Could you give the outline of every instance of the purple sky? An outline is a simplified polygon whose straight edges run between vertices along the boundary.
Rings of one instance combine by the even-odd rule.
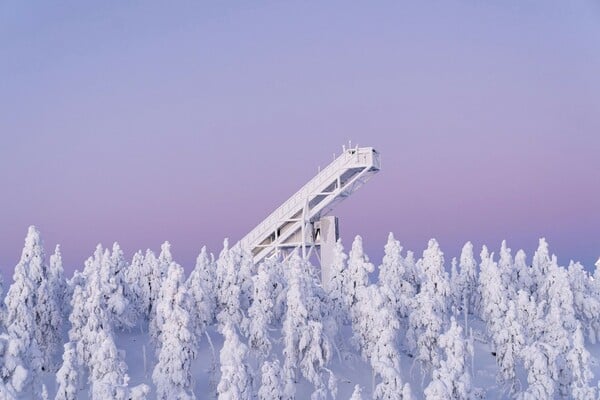
[[[109,245],[118,240],[129,257],[138,249],[158,249],[163,240],[171,241],[175,258],[189,269],[202,244],[217,254],[226,235],[236,241],[330,161],[346,141],[375,147],[382,153],[383,171],[337,209],[346,249],[358,232],[375,262],[379,262],[389,230],[408,248],[420,254],[430,237],[437,237],[448,259],[457,255],[466,240],[498,249],[503,237],[513,249],[524,248],[530,257],[539,237],[545,236],[562,264],[576,258],[590,269],[600,254],[600,7],[598,1],[423,1],[362,3],[316,2],[205,3],[201,2],[25,2],[8,0],[0,4],[0,267],[10,272],[18,261],[28,225],[40,227],[48,253],[60,242],[68,271],[81,267],[98,242]]]

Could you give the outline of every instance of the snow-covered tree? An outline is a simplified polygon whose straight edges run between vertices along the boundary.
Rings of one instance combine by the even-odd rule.
[[[191,365],[196,355],[196,341],[193,324],[189,314],[191,300],[184,282],[183,269],[176,262],[171,262],[166,278],[162,286],[156,308],[156,327],[153,333],[158,335],[154,340],[159,344],[158,353],[158,361],[153,371],[152,378],[157,390],[157,399],[169,399],[173,398],[186,399],[194,399],[192,390],[193,386],[191,371]]]
[[[261,385],[258,392],[258,396],[259,400],[283,400],[283,395],[280,372],[282,370],[278,360],[273,361],[264,361],[261,367]]]
[[[225,340],[220,353],[221,373],[221,378],[217,388],[218,399],[223,400],[248,400],[252,398],[253,379],[246,360],[247,354],[247,346],[241,342],[233,324],[229,321],[222,326],[221,330]]]
[[[568,275],[570,287],[573,295],[573,304],[576,317],[581,323],[582,328],[589,339],[591,343],[595,344],[600,334],[600,292],[596,292],[595,281],[591,279],[588,273],[580,263],[571,262],[568,268]]]
[[[128,299],[132,297],[126,277],[126,273],[128,266],[122,250],[117,242],[115,242],[110,253],[106,250],[101,263],[101,270],[102,290],[106,305],[107,312],[112,324],[117,328],[130,328],[135,324],[136,318],[136,307],[131,304]]]
[[[436,304],[438,310],[443,314],[448,310],[448,299],[450,292],[448,275],[444,268],[444,257],[438,243],[435,239],[431,239],[428,244],[428,248],[423,252],[423,256],[418,263],[418,267],[423,275],[421,285],[421,292],[425,292],[430,295]]]
[[[235,262],[238,266],[236,281],[237,286],[240,288],[240,306],[243,312],[247,313],[252,301],[253,295],[253,281],[252,277],[256,274],[257,270],[256,266],[254,264],[252,256],[247,250],[238,245],[231,249],[232,254],[236,261]]]
[[[144,314],[149,321],[154,318],[156,303],[159,296],[164,274],[160,271],[157,257],[152,251],[148,249],[145,254],[139,279],[140,293],[140,299],[142,306],[146,311]]]
[[[413,300],[413,306],[409,318],[406,338],[409,349],[415,356],[416,360],[420,362],[424,369],[435,368],[439,366],[439,355],[438,340],[443,328],[444,316],[447,309],[447,298],[449,294],[449,286],[447,274],[444,270],[444,258],[436,240],[432,239],[423,254],[423,258],[417,263],[421,274],[421,286],[420,291]]]
[[[449,278],[450,292],[450,304],[453,315],[458,315],[461,311],[465,313],[466,304],[463,304],[460,288],[460,277],[458,269],[458,261],[454,256],[451,261],[451,269]]]
[[[499,381],[508,384],[511,395],[514,395],[517,389],[516,382],[516,366],[523,347],[525,344],[525,338],[523,334],[523,330],[517,316],[517,311],[515,303],[509,299],[508,309],[500,324],[498,325],[493,338],[494,346],[496,350],[496,362],[499,368]]]
[[[555,383],[552,376],[551,354],[552,350],[548,344],[541,342],[536,342],[531,345],[525,347],[522,354],[524,361],[524,365],[527,372],[527,380],[529,385],[525,391],[520,393],[518,397],[521,400],[529,400],[550,399],[554,398],[555,388]]]
[[[507,245],[506,241],[504,239],[501,244],[501,248],[499,254],[498,267],[504,291],[506,292],[505,297],[508,299],[514,299],[517,291],[516,284],[518,278],[510,248]]]
[[[67,282],[64,274],[64,270],[62,260],[62,255],[60,249],[60,245],[56,245],[54,253],[50,257],[48,272],[49,285],[52,289],[54,293],[53,296],[59,311],[61,310],[68,310],[70,297],[68,297],[69,292]],[[61,314],[62,317],[66,317],[63,311]]]
[[[534,278],[534,274],[532,269],[527,263],[526,254],[523,250],[519,250],[516,254],[514,260],[514,268],[517,274],[517,290],[523,290],[529,294],[534,293],[535,287]]]
[[[540,288],[546,279],[546,275],[551,265],[551,259],[548,244],[544,238],[539,238],[539,245],[533,257],[531,271],[531,275],[533,282],[533,290],[537,297],[539,302],[546,300],[544,292],[540,292]]]
[[[414,254],[413,252],[409,250],[404,258],[405,276],[407,282],[418,292],[420,291],[420,274],[417,267]]]
[[[59,292],[53,287],[51,279],[43,279],[37,291],[36,324],[37,328],[36,332],[37,336],[37,341],[40,346],[43,358],[43,365],[42,370],[51,371],[55,371],[57,367],[53,361],[62,341],[61,332],[63,326],[64,320],[61,308],[60,300],[58,296]]]
[[[161,279],[165,277],[169,269],[172,262],[173,262],[173,258],[171,250],[171,244],[166,240],[161,246],[161,252],[160,252],[157,260],[158,266],[157,270],[154,272],[160,275]]]
[[[84,366],[90,368],[93,354],[96,349],[98,342],[98,338],[102,330],[107,330],[112,329],[108,315],[106,311],[102,290],[102,282],[100,276],[100,271],[98,268],[95,272],[90,274],[84,289],[80,289],[80,286],[75,287],[72,304],[73,304],[73,310],[69,318],[72,322],[72,327],[69,333],[69,339],[75,343],[79,363]],[[90,258],[87,262],[94,262]]]
[[[217,319],[219,324],[224,325],[228,323],[232,323],[238,326],[242,323],[244,316],[241,306],[240,298],[241,294],[241,288],[238,281],[238,260],[233,250],[229,248],[228,241],[229,240],[225,239],[223,248],[216,263],[217,302],[216,311],[217,309]]]
[[[358,315],[353,324],[354,333],[353,338],[360,348],[363,359],[370,361],[374,374],[379,381],[375,388],[374,393],[374,398],[395,398],[407,400],[402,395],[404,387],[400,372],[400,357],[397,344],[400,325],[397,313],[388,300],[381,292],[379,286],[371,285],[364,290],[359,291],[359,300],[355,308]]]
[[[271,349],[271,342],[269,336],[269,328],[274,319],[274,299],[272,295],[273,284],[267,267],[264,263],[259,266],[258,272],[253,278],[253,286],[254,294],[252,304],[249,309],[248,314],[249,318],[247,319],[248,325],[245,329],[247,332],[249,346],[261,356],[266,357],[269,353]]]
[[[517,293],[516,306],[518,320],[523,330],[523,333],[526,340],[526,344],[531,344],[540,337],[541,333],[543,330],[544,304],[538,304],[535,300],[535,296],[524,290],[519,290]]]
[[[150,296],[146,293],[148,286],[145,280],[146,277],[142,275],[144,264],[144,254],[140,251],[138,251],[133,255],[131,263],[125,270],[125,279],[128,289],[126,293],[127,297],[127,301],[132,310],[131,309],[132,316],[134,321],[138,321],[142,316],[145,322],[149,308],[148,304]]]
[[[354,307],[358,300],[358,293],[369,285],[369,274],[375,270],[373,264],[369,262],[369,258],[364,252],[362,238],[357,235],[354,240],[348,258],[348,272],[346,276],[347,280],[345,287],[346,287],[346,296],[350,310]]]
[[[447,399],[466,400],[470,398],[471,390],[471,377],[467,367],[466,361],[469,350],[462,332],[462,329],[452,317],[449,330],[440,336],[439,341],[440,348],[444,350],[445,355],[445,359],[440,362],[440,366],[433,371],[433,376],[432,380],[424,392],[426,400],[443,400]]]
[[[115,345],[111,330],[106,328],[103,328],[99,330],[95,339],[94,348],[90,362],[90,370],[89,379],[91,384],[90,391],[91,399],[98,400],[111,399],[120,400],[124,400],[128,399],[128,385],[129,377],[127,374],[127,367],[117,349]]]
[[[408,316],[408,301],[415,296],[415,289],[406,279],[406,270],[404,265],[404,261],[401,255],[402,247],[399,243],[390,232],[384,251],[384,256],[379,271],[379,285],[383,294],[388,300],[400,317],[404,317]]]
[[[496,262],[493,260],[494,254],[489,254],[485,245],[481,253],[481,270],[479,278],[479,291],[481,295],[481,300],[480,315],[482,319],[486,323],[488,334],[494,345],[494,351],[497,352],[495,345],[494,339],[503,322],[503,318],[508,308],[507,303],[506,294],[503,290],[501,273]]]
[[[467,242],[463,247],[461,253],[459,267],[460,265],[460,272],[458,282],[454,290],[457,294],[456,307],[464,312],[466,307],[466,312],[470,314],[474,313],[480,302],[479,294],[477,288],[477,265],[473,253],[473,246],[471,242]]]
[[[348,290],[346,286],[348,282],[346,264],[347,256],[344,252],[342,241],[338,238],[333,250],[333,262],[330,267],[331,277],[324,287],[327,292],[330,313],[339,325],[345,324],[350,322],[350,313],[349,308],[350,304],[350,300],[347,296]]]
[[[63,362],[56,375],[57,391],[55,399],[58,400],[75,400],[77,397],[80,376],[79,371],[79,366],[75,347],[72,342],[67,342],[64,346],[64,350],[62,358]]]
[[[416,361],[420,362],[424,370],[437,367],[439,364],[439,355],[438,342],[443,326],[443,318],[435,301],[425,292],[420,292],[416,296],[413,302],[413,309],[409,316],[408,327],[406,337],[408,348],[414,357]]]
[[[146,317],[149,322],[150,330],[154,326],[156,315],[156,307],[163,282],[170,264],[173,260],[169,242],[164,242],[161,246],[161,251],[158,257],[151,250],[147,250],[137,279],[138,279],[140,308],[146,310],[142,315]]]
[[[37,378],[48,360],[45,356],[51,345],[42,329],[42,321],[46,318],[41,313],[46,304],[40,304],[40,293],[46,298],[53,296],[44,293],[50,289],[47,284],[47,274],[43,246],[38,229],[31,226],[28,231],[21,257],[13,275],[13,283],[10,287],[5,299],[6,311],[6,319],[5,324],[8,335],[13,339],[9,342],[15,346],[12,355],[20,359],[23,367],[28,370],[27,379],[23,386],[33,383],[35,387],[39,383]],[[43,283],[43,292],[39,293]],[[41,387],[33,389],[39,391]]]
[[[574,333],[572,345],[566,356],[567,365],[571,373],[570,386],[570,397],[577,400],[591,399],[595,397],[595,392],[594,388],[590,386],[593,376],[590,365],[590,355],[585,346],[583,335],[579,323]]]
[[[321,308],[322,301],[316,296],[316,284],[307,262],[303,260],[295,253],[291,257],[287,264],[289,286],[287,292],[287,310],[282,329],[284,346],[283,353],[285,358],[283,368],[283,373],[285,381],[285,389],[284,394],[286,398],[293,398],[297,379],[296,372],[299,368],[302,374],[315,388],[314,397],[320,396],[324,391],[325,385],[322,377],[331,358],[331,344],[322,324],[323,312]]]
[[[22,360],[22,344],[20,340],[2,332],[0,335],[0,399],[18,399],[18,393],[23,392],[26,386],[31,380],[30,374]]]
[[[205,331],[207,326],[212,323],[214,316],[215,301],[211,284],[208,280],[210,276],[207,276],[211,268],[211,262],[207,254],[206,248],[203,247],[197,259],[195,268],[190,275],[186,282],[187,290],[190,295],[192,303],[191,314],[195,330],[196,337],[199,338]]]

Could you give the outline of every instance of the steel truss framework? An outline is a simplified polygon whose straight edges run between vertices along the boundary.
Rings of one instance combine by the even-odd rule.
[[[305,259],[316,255],[323,268],[323,258],[329,258],[324,252],[331,252],[338,237],[336,217],[326,217],[338,204],[357,190],[381,169],[379,153],[372,147],[348,148],[344,148],[343,152],[279,207],[237,243],[251,253],[256,264],[271,256],[278,255],[285,259],[297,248]],[[324,236],[326,226],[328,230],[328,240]]]

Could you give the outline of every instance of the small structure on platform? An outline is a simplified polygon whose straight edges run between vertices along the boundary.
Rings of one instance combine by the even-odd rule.
[[[346,149],[307,183],[245,236],[238,244],[251,253],[256,264],[271,256],[280,255],[285,259],[297,248],[305,259],[316,256],[321,266],[321,282],[326,285],[330,278],[330,268],[332,264],[334,246],[339,237],[339,226],[337,217],[328,215],[334,207],[357,190],[379,171],[381,166],[379,153],[372,147],[356,147]]]

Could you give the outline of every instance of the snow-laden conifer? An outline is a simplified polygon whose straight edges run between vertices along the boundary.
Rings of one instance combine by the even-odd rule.
[[[551,264],[551,259],[548,244],[544,238],[540,238],[538,247],[534,254],[532,261],[531,274],[533,282],[533,292],[537,297],[538,302],[547,300],[546,295],[540,288],[546,279],[546,276]]]
[[[528,264],[526,254],[521,248],[516,254],[514,260],[514,268],[517,274],[517,290],[523,290],[529,294],[533,294],[535,290],[534,273],[532,269]]]
[[[488,335],[491,338],[494,352],[499,351],[496,347],[495,338],[503,323],[503,318],[508,309],[506,294],[503,290],[501,273],[496,262],[493,260],[494,254],[489,254],[486,246],[483,246],[481,254],[481,270],[479,278],[479,291],[481,295],[481,300],[480,315],[482,319],[486,324]]]
[[[379,284],[382,293],[388,300],[400,317],[404,317],[408,316],[408,304],[415,294],[415,289],[406,279],[406,269],[404,265],[404,261],[401,255],[402,247],[397,239],[395,239],[391,232],[388,237],[388,241],[384,249],[384,256],[379,271]]]
[[[353,326],[354,333],[353,339],[359,346],[363,359],[370,362],[374,374],[378,381],[374,391],[374,398],[395,398],[407,400],[408,398],[402,396],[405,384],[403,383],[400,372],[400,355],[398,349],[398,331],[400,327],[398,314],[376,285],[371,285],[364,290],[359,291],[359,300],[355,309],[358,314]]]
[[[571,262],[568,268],[568,275],[570,287],[573,295],[573,304],[576,317],[581,323],[581,327],[592,344],[595,344],[600,334],[600,292],[596,292],[596,283],[589,275],[580,263]]]
[[[283,395],[280,372],[281,368],[279,362],[276,358],[274,361],[264,361],[261,367],[261,385],[258,392],[258,396],[259,400],[279,400],[283,399]]]
[[[21,341],[17,338],[12,337],[3,332],[0,336],[0,364],[1,368],[0,385],[0,399],[16,399],[19,393],[23,391],[28,383],[31,381],[30,373],[24,364],[21,357],[22,356]]]
[[[149,296],[143,291],[147,285],[142,274],[144,262],[144,257],[142,251],[137,251],[133,256],[130,264],[125,271],[125,279],[128,289],[127,294],[127,301],[132,310],[131,310],[134,321],[139,321],[142,317],[144,322],[146,322],[148,307],[148,302]]]
[[[348,269],[346,287],[347,292],[346,297],[351,311],[358,300],[358,292],[368,286],[369,282],[369,273],[374,272],[374,265],[369,262],[369,258],[364,252],[362,238],[357,235],[354,240],[348,258]]]
[[[287,310],[282,329],[284,347],[283,352],[284,356],[283,375],[285,381],[284,398],[293,398],[295,393],[295,384],[298,380],[297,372],[299,369],[302,374],[315,388],[314,396],[319,396],[324,392],[325,386],[323,378],[324,373],[328,371],[326,367],[331,357],[331,346],[330,341],[324,329],[323,320],[324,313],[321,307],[322,302],[316,295],[317,288],[314,275],[311,271],[311,266],[295,253],[291,257],[287,264],[289,286],[287,292]]]
[[[252,277],[257,273],[257,266],[255,266],[251,254],[245,249],[238,245],[232,248],[233,255],[236,260],[235,262],[238,266],[236,281],[237,286],[240,288],[240,306],[243,313],[247,313],[252,301],[253,295],[253,281]]]
[[[195,335],[199,339],[206,329],[212,322],[214,317],[214,306],[215,304],[211,286],[208,285],[206,273],[208,273],[211,264],[205,247],[203,247],[196,261],[196,266],[190,275],[186,282],[186,287],[191,299],[192,305],[190,309],[190,315],[192,319],[195,331]]]
[[[420,274],[416,265],[415,257],[412,251],[408,250],[404,258],[405,274],[406,281],[418,292],[420,291]]]
[[[434,370],[432,380],[424,392],[426,400],[443,400],[447,399],[466,400],[470,398],[471,390],[471,378],[466,361],[468,357],[468,346],[462,333],[462,329],[452,317],[449,330],[440,336],[439,341],[440,348],[445,352],[445,359],[440,362],[440,366]]]
[[[62,254],[60,249],[60,245],[56,245],[54,253],[50,257],[48,271],[48,279],[51,287],[54,293],[53,295],[59,312],[62,310],[61,317],[66,317],[64,310],[69,310],[69,302],[70,300],[68,286],[64,273],[62,258]]]
[[[543,329],[544,308],[544,304],[538,304],[535,300],[535,296],[524,290],[519,290],[517,293],[516,306],[518,320],[523,330],[526,344],[531,344],[538,339]]]
[[[233,249],[229,249],[228,240],[225,238],[222,250],[216,262],[217,304],[216,306],[217,320],[221,326],[230,323],[240,326],[244,317],[240,302],[241,288],[238,282],[238,259],[235,254]]]
[[[13,339],[9,342],[14,345],[12,356],[20,359],[22,367],[28,370],[27,380],[23,382],[21,389],[31,383],[38,386],[39,382],[37,378],[42,369],[49,360],[48,354],[53,340],[51,332],[47,337],[41,329],[47,317],[41,314],[45,309],[46,305],[40,303],[40,294],[45,299],[53,297],[45,291],[51,290],[47,284],[47,274],[43,246],[38,229],[31,226],[28,231],[21,257],[13,275],[13,283],[10,287],[5,299],[6,311],[6,319],[5,324],[8,335]],[[42,387],[33,387],[38,392]]]
[[[421,286],[420,291],[413,300],[413,308],[409,316],[408,326],[406,338],[409,349],[415,357],[416,361],[420,362],[423,369],[435,368],[439,366],[439,356],[438,339],[442,332],[444,317],[447,307],[447,297],[449,293],[449,286],[447,274],[443,268],[444,258],[436,240],[432,239],[423,254],[423,258],[417,263],[421,274]]]
[[[63,362],[56,375],[57,390],[55,400],[76,400],[79,386],[79,381],[80,377],[79,370],[80,367],[78,363],[75,347],[72,342],[67,342],[64,346],[64,350],[62,358]]]
[[[349,281],[347,276],[348,272],[346,265],[347,256],[344,252],[342,241],[339,238],[333,248],[333,262],[330,267],[331,277],[325,286],[329,303],[329,309],[332,316],[339,326],[350,322],[350,299],[347,295],[349,291],[347,288]]]
[[[132,297],[126,277],[126,271],[128,267],[122,250],[116,241],[112,246],[112,251],[105,250],[101,264],[101,288],[106,304],[106,310],[111,324],[116,328],[130,328],[134,325],[136,318],[136,308],[128,300]]]
[[[454,256],[451,261],[451,269],[449,277],[450,293],[450,306],[453,314],[458,315],[462,310],[463,314],[467,311],[463,310],[467,306],[463,302],[461,298],[460,285],[460,277],[458,269],[458,261]]]
[[[457,299],[456,303],[457,308],[470,314],[472,314],[476,311],[476,307],[480,304],[480,300],[477,285],[477,265],[473,253],[473,246],[471,242],[467,242],[463,247],[461,253],[459,266],[460,270],[458,281],[456,287],[452,289],[457,293]]]
[[[521,392],[517,398],[521,400],[529,400],[550,399],[554,398],[555,388],[555,383],[552,377],[552,368],[551,361],[553,349],[548,344],[537,341],[523,349],[522,356],[524,360],[524,365],[527,372],[527,378],[528,386],[525,391]]]
[[[406,337],[408,348],[411,354],[421,365],[423,370],[427,370],[431,368],[439,366],[439,357],[438,340],[443,328],[443,318],[438,309],[436,304],[432,298],[428,296],[426,292],[419,292],[413,302],[413,310],[409,316],[408,327]]]
[[[241,342],[235,327],[231,322],[227,322],[222,326],[221,330],[224,337],[224,342],[220,354],[221,374],[221,378],[217,387],[218,399],[223,400],[248,400],[252,398],[253,388],[252,373],[248,370],[247,355],[247,346]]]
[[[442,314],[446,312],[448,308],[448,299],[450,292],[448,275],[444,268],[444,257],[438,243],[434,238],[429,241],[428,247],[423,253],[423,257],[418,261],[419,269],[423,273],[423,277],[421,285],[421,292],[427,292],[432,298],[437,305],[438,309]]]
[[[596,392],[594,388],[590,386],[593,378],[593,374],[591,370],[590,361],[590,355],[585,346],[583,335],[579,324],[578,323],[573,336],[572,344],[566,356],[567,364],[570,371],[570,397],[577,400],[593,399]]]
[[[125,400],[129,398],[127,367],[117,349],[112,336],[112,332],[109,328],[103,327],[97,332],[93,346],[94,348],[90,361],[90,372],[89,376],[90,384],[90,398],[94,400],[114,399],[115,400]]]
[[[148,249],[145,254],[139,279],[140,293],[140,300],[142,303],[142,307],[146,310],[144,314],[150,322],[154,317],[157,300],[159,296],[163,278],[163,273],[160,271],[158,261],[154,252]]]
[[[507,245],[506,241],[504,239],[501,244],[501,248],[499,253],[498,268],[501,277],[502,289],[505,293],[506,300],[514,300],[516,295],[517,270],[514,265],[513,256],[512,258],[511,249]]]
[[[73,310],[69,320],[74,321],[71,329],[69,333],[69,339],[75,343],[79,363],[84,366],[90,369],[93,354],[96,349],[98,342],[98,338],[102,330],[112,329],[103,296],[102,287],[102,281],[99,268],[89,275],[84,290],[75,287],[73,302]],[[103,252],[100,246],[98,246],[96,253],[101,255]],[[87,260],[87,262],[99,262],[101,261],[97,258]]]
[[[498,325],[494,334],[493,340],[496,351],[496,362],[499,369],[498,380],[507,385],[511,395],[515,394],[518,388],[516,384],[516,366],[525,343],[525,339],[522,327],[518,319],[516,306],[514,301],[509,300],[508,305],[508,309],[500,324]]]
[[[253,288],[254,292],[252,305],[250,307],[248,313],[249,318],[247,320],[248,326],[244,328],[247,332],[249,346],[261,357],[266,357],[269,353],[271,349],[271,341],[269,337],[269,328],[274,319],[274,299],[272,295],[273,284],[267,267],[264,263],[259,266],[258,272],[253,278]]]
[[[157,348],[157,356],[158,360],[152,375],[152,379],[156,386],[157,399],[169,399],[173,398],[188,399],[194,399],[191,365],[196,355],[196,341],[193,324],[189,314],[191,300],[184,281],[183,270],[177,263],[171,262],[166,278],[162,286],[156,308],[156,327],[154,331]]]

